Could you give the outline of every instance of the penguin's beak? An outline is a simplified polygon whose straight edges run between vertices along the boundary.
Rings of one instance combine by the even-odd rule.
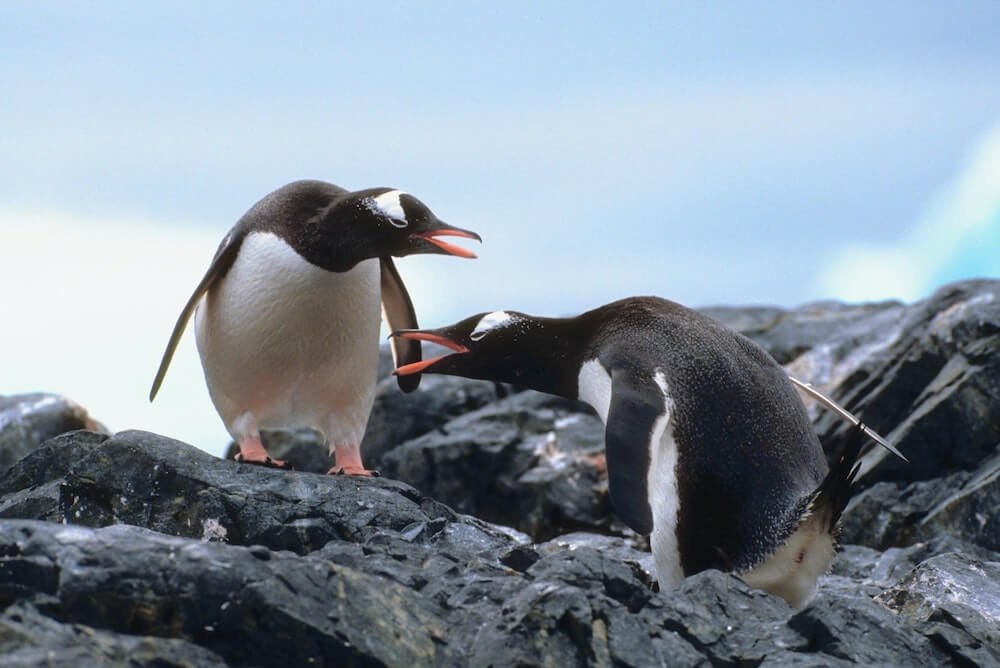
[[[432,330],[398,330],[391,333],[390,338],[394,337],[412,340],[423,341],[434,343],[447,348],[455,352],[404,365],[394,370],[393,374],[397,376],[406,376],[421,373],[444,358],[450,357],[454,354],[469,353],[469,348],[450,339],[439,333]]]
[[[482,242],[481,236],[474,232],[451,226],[441,221],[436,221],[436,226],[427,231],[414,233],[412,237],[426,242],[439,250],[430,252],[439,252],[469,259],[474,259],[478,256],[473,252],[440,239],[440,237],[456,237],[476,240]]]

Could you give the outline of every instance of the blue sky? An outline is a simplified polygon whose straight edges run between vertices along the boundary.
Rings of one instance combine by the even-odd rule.
[[[780,3],[113,3],[54,2],[0,4],[0,266],[10,323],[0,334],[0,394],[48,389],[74,397],[113,428],[146,427],[219,451],[225,437],[207,397],[189,336],[153,407],[144,398],[172,322],[226,230],[257,198],[292,179],[320,178],[353,188],[386,185],[412,191],[447,221],[479,231],[485,239],[478,261],[415,257],[399,264],[425,324],[440,324],[477,311],[508,308],[548,314],[573,313],[628,294],[659,294],[691,305],[764,303],[791,305],[818,299],[918,298],[946,279],[1000,272],[995,254],[1000,206],[1000,5],[994,2]]]

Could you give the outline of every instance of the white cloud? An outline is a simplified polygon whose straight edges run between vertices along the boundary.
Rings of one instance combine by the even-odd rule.
[[[184,338],[156,403],[148,404],[148,389],[177,313],[204,271],[224,230],[126,220],[86,220],[60,213],[1,210],[0,223],[4,242],[0,250],[0,269],[8,288],[4,297],[5,325],[0,331],[0,394],[42,391],[61,393],[79,402],[112,430],[140,428],[183,439],[217,454],[228,438],[209,401],[191,335]]]
[[[855,301],[895,298],[912,301],[926,296],[942,283],[963,278],[1000,276],[1000,215],[1000,125],[997,125],[976,145],[958,175],[935,195],[923,214],[907,235],[892,244],[846,244],[836,251],[827,265],[818,275],[816,292],[837,298]]]

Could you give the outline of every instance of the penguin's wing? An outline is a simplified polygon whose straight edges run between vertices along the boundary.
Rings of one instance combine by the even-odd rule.
[[[381,300],[383,317],[390,332],[402,329],[415,329],[419,327],[412,302],[391,257],[381,257],[380,261],[381,267]],[[422,360],[421,345],[419,341],[396,337],[391,339],[391,349],[396,367]],[[397,376],[399,387],[404,392],[411,392],[418,387],[420,380],[420,373],[406,376]]]
[[[176,348],[190,318],[204,294],[229,270],[235,260],[245,235],[239,229],[234,229],[223,239],[206,273],[183,308],[177,320],[168,342],[152,385],[149,397],[150,402],[154,399],[161,385]]]
[[[653,523],[647,479],[650,465],[651,441],[660,437],[669,418],[662,392],[651,378],[644,380],[628,369],[616,368],[611,373],[612,381],[610,403],[606,424],[605,443],[610,496],[616,513],[632,529],[643,535],[651,534]]]

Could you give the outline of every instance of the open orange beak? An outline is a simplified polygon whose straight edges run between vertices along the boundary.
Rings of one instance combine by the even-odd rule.
[[[464,258],[474,259],[478,256],[473,252],[456,245],[444,241],[439,238],[447,236],[473,239],[482,242],[481,237],[475,233],[455,228],[445,228],[412,235],[428,242],[441,249],[446,253]]]
[[[395,337],[420,341],[425,341],[443,346],[457,353],[468,353],[469,349],[436,333],[418,330],[399,330],[391,333],[389,337]],[[429,359],[404,365],[394,370],[393,374],[397,376],[406,376],[420,373],[430,366],[451,354],[446,354]]]

